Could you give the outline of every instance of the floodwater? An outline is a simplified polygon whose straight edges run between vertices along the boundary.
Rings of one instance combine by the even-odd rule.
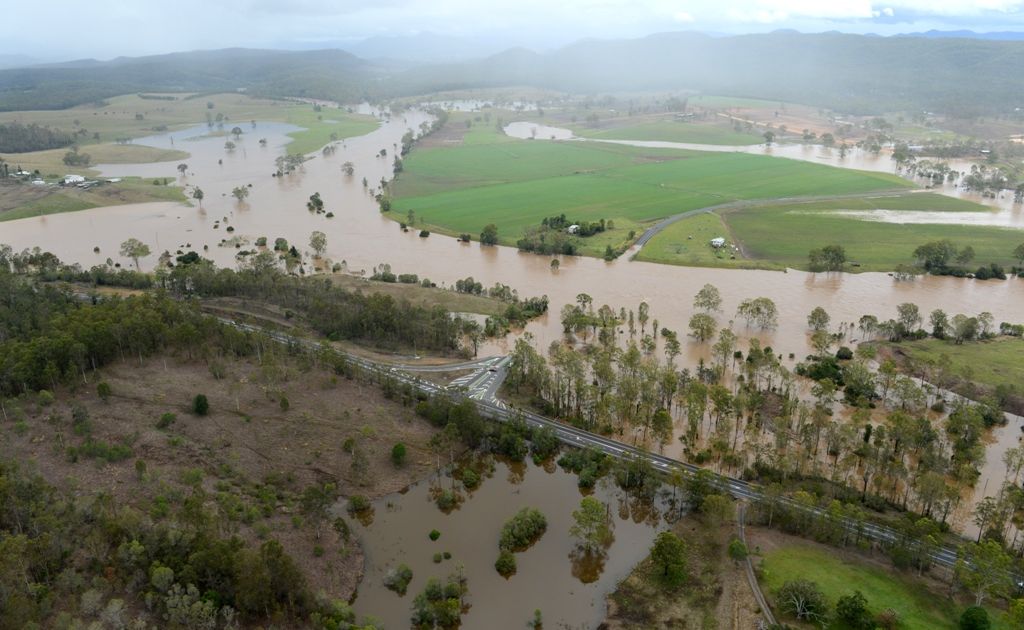
[[[1024,229],[1024,213],[1018,208],[1016,212],[957,212],[935,211],[889,210],[884,209],[864,210],[832,210],[828,214],[836,214],[864,221],[909,225],[918,224],[934,224],[1000,227],[1018,229]]]
[[[146,143],[190,151],[187,173],[177,181],[189,190],[196,185],[206,193],[202,206],[173,203],[155,203],[108,207],[0,222],[0,241],[19,250],[36,246],[87,267],[112,259],[130,265],[117,254],[121,242],[132,236],[149,244],[155,253],[140,263],[149,269],[156,265],[159,252],[195,249],[224,266],[236,266],[236,253],[249,247],[257,237],[282,237],[307,252],[310,233],[318,229],[327,235],[327,256],[353,273],[370,272],[374,266],[388,262],[396,273],[416,273],[446,287],[469,275],[488,287],[500,282],[517,289],[522,296],[548,295],[552,310],[526,327],[542,350],[563,336],[558,311],[584,291],[592,296],[594,304],[635,310],[643,300],[649,303],[651,320],[680,333],[683,348],[678,363],[692,368],[701,359],[709,360],[709,344],[698,344],[685,337],[694,294],[707,282],[719,287],[724,301],[719,326],[733,326],[745,351],[747,339],[755,336],[782,355],[787,368],[811,352],[806,315],[818,305],[830,312],[834,328],[869,313],[885,319],[895,316],[898,303],[913,302],[926,314],[938,307],[952,314],[991,311],[996,322],[1024,320],[1024,280],[992,281],[928,276],[901,282],[884,273],[838,274],[677,267],[629,260],[634,250],[611,262],[593,258],[566,257],[554,272],[548,258],[505,247],[486,247],[435,234],[421,239],[414,229],[404,234],[396,223],[381,217],[372,194],[382,178],[391,179],[393,157],[404,133],[430,119],[424,112],[413,110],[390,116],[378,111],[380,128],[364,136],[338,141],[332,155],[315,154],[294,173],[281,177],[272,177],[290,126],[257,121],[255,129],[246,124],[233,152],[224,150],[225,137],[209,137],[205,126],[145,139]],[[743,298],[770,297],[779,307],[779,326],[770,332],[751,329],[733,315]],[[101,166],[104,176],[176,177],[176,162],[151,164]],[[759,147],[746,149],[789,157],[826,155],[821,147]],[[856,168],[892,166],[888,157],[860,156],[853,150],[844,162],[823,162]],[[1016,445],[1021,432],[1015,427],[995,432],[997,450]],[[506,354],[514,340],[510,337],[482,344],[480,355]],[[333,218],[308,212],[305,201],[318,191]],[[251,195],[241,204],[230,195],[235,186],[250,186]],[[1001,466],[998,455],[989,457],[986,473],[992,480],[999,475],[989,467]],[[356,172],[349,177],[341,169],[350,160]]]
[[[607,504],[614,527],[614,540],[603,555],[580,555],[569,532],[572,511],[578,508],[582,496],[576,476],[550,464],[547,470],[528,461],[517,465],[496,460],[493,474],[472,492],[461,490],[465,500],[449,514],[442,513],[432,499],[431,490],[437,487],[437,479],[420,482],[404,492],[375,501],[372,522],[367,526],[351,521],[366,553],[365,574],[353,605],[359,617],[374,616],[388,628],[409,627],[412,600],[431,576],[443,580],[461,566],[468,583],[468,611],[463,617],[462,629],[523,628],[535,609],[541,609],[545,628],[595,627],[604,619],[604,597],[646,554],[659,530],[666,526],[658,509],[625,495],[606,477],[595,490],[594,496]],[[501,526],[524,506],[539,509],[547,518],[547,528],[540,540],[524,552],[516,553],[517,572],[506,580],[494,568]],[[385,573],[403,562],[413,570],[413,578],[404,597],[383,586]],[[449,551],[452,558],[435,564],[432,555]],[[428,533],[435,528],[442,534],[437,541],[429,541]],[[447,476],[440,481],[447,489],[453,481]]]

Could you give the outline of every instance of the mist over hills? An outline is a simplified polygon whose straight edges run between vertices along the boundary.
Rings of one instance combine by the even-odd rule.
[[[337,49],[297,51],[238,49],[191,52],[104,61],[86,60],[0,71],[0,109],[59,109],[135,91],[246,91],[260,96],[305,96],[341,100],[406,96],[443,90],[524,85],[580,93],[687,90],[806,103],[849,113],[869,114],[896,111],[936,111],[962,116],[1007,113],[1024,106],[1024,41],[927,36],[879,37],[838,33],[802,34],[790,30],[766,34],[714,36],[693,32],[662,33],[636,39],[584,40],[544,54],[514,47],[483,58],[441,63],[435,61],[481,52],[475,43],[423,35],[414,39],[376,38],[355,49],[367,56],[406,56],[420,44],[425,48],[417,66],[373,61]]]

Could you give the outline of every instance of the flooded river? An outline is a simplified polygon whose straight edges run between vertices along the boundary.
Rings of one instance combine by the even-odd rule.
[[[615,538],[604,555],[580,555],[569,532],[572,511],[578,508],[582,496],[575,476],[554,465],[547,470],[528,461],[522,465],[496,461],[493,474],[472,492],[462,491],[465,498],[460,507],[445,515],[435,504],[430,493],[437,480],[424,481],[411,487],[405,492],[376,501],[371,525],[352,524],[366,552],[366,572],[353,605],[358,615],[379,618],[387,628],[408,628],[412,601],[431,576],[443,580],[461,565],[468,582],[468,609],[461,627],[467,629],[523,628],[535,609],[542,611],[545,628],[596,627],[604,618],[604,597],[646,554],[659,530],[666,526],[658,511],[628,498],[606,476],[593,495],[609,506]],[[501,526],[524,506],[539,509],[547,518],[547,529],[539,541],[527,550],[516,554],[517,572],[506,580],[494,568]],[[413,570],[413,579],[403,597],[382,585],[385,574],[403,562]],[[449,552],[452,557],[435,564],[433,554]],[[442,534],[437,541],[429,541],[428,534],[434,528]],[[444,478],[441,482],[448,488],[451,478]]]
[[[223,266],[235,266],[236,246],[219,246],[223,239],[238,237],[241,250],[258,237],[282,237],[307,252],[310,233],[317,229],[327,234],[327,256],[358,273],[388,262],[396,273],[414,273],[446,286],[470,275],[488,287],[499,281],[517,289],[522,296],[549,295],[552,311],[527,326],[541,350],[561,337],[559,309],[583,291],[592,295],[594,304],[635,309],[642,300],[650,303],[650,318],[679,333],[684,347],[678,362],[691,367],[709,356],[709,346],[695,343],[685,337],[694,294],[707,282],[719,287],[724,301],[719,326],[728,326],[741,300],[761,296],[772,298],[779,308],[779,327],[766,333],[747,329],[741,319],[732,323],[741,338],[756,335],[782,355],[787,368],[812,351],[805,317],[817,305],[831,313],[833,326],[856,321],[866,312],[884,318],[895,317],[898,303],[915,302],[925,315],[938,307],[950,314],[991,311],[996,321],[1020,322],[1024,316],[1024,280],[990,281],[933,276],[900,282],[885,273],[829,274],[677,267],[629,260],[630,252],[614,261],[575,257],[562,258],[560,269],[552,271],[549,258],[502,247],[486,247],[435,234],[423,239],[381,216],[371,190],[392,175],[392,160],[403,134],[429,120],[428,114],[414,110],[382,119],[377,131],[339,142],[333,155],[314,154],[296,173],[274,178],[275,162],[292,126],[262,122],[246,127],[233,152],[224,150],[225,137],[208,137],[205,126],[136,141],[190,151],[187,174],[177,179],[180,186],[203,188],[203,207],[174,203],[155,203],[99,208],[0,223],[0,241],[19,249],[37,246],[87,267],[109,259],[131,264],[117,255],[120,243],[131,236],[149,244],[155,253],[140,263],[152,269],[160,252],[195,249]],[[892,171],[889,157],[862,155],[853,150],[842,163],[819,147],[795,146],[741,148],[741,150],[808,159],[844,166]],[[104,176],[175,177],[176,163],[100,166]],[[1016,444],[1021,432],[1013,426],[997,432],[996,453]],[[333,219],[307,211],[305,202],[318,191]],[[480,355],[505,353],[513,340],[501,339],[481,346]],[[985,472],[989,485],[998,486],[999,455],[992,454]],[[251,185],[251,195],[241,204],[230,195],[234,187]],[[356,173],[346,176],[341,166],[351,160]]]

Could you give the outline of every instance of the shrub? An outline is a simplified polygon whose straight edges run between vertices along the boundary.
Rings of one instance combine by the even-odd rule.
[[[42,407],[47,407],[54,403],[55,398],[53,394],[47,390],[43,389],[38,392],[37,396],[37,400],[38,404]]]
[[[971,606],[964,611],[959,621],[959,628],[962,630],[988,630],[991,626],[987,611],[983,608],[979,606]]]
[[[107,402],[111,394],[111,387],[106,381],[102,381],[97,384],[97,393],[100,398],[105,402]]]
[[[434,529],[430,531],[429,535],[430,541],[434,541],[438,540],[441,534],[438,530]]]
[[[507,578],[514,574],[517,569],[517,565],[514,554],[510,551],[506,550],[502,550],[499,554],[494,566],[497,572],[504,577]]]
[[[434,553],[432,559],[435,564],[437,564],[441,563],[443,559],[443,554],[440,552],[436,552],[438,553]]]
[[[839,598],[836,605],[836,618],[851,630],[873,630],[875,624],[867,608],[867,600],[860,591],[856,591],[849,595]]]
[[[354,495],[349,498],[347,509],[350,515],[353,515],[365,512],[370,509],[371,504],[368,498],[362,495]]]
[[[395,467],[403,467],[406,461],[407,451],[405,445],[399,441],[393,447],[391,451],[391,459]]]
[[[176,414],[168,412],[161,415],[160,419],[157,421],[156,428],[161,429],[165,429],[176,421]]]
[[[458,497],[452,490],[444,489],[438,495],[436,501],[437,507],[441,510],[447,512],[453,509],[458,503]]]
[[[836,353],[836,358],[839,360],[852,360],[854,355],[852,350],[848,347],[842,345]]]
[[[195,415],[202,416],[207,415],[209,408],[209,403],[207,397],[203,394],[197,394],[194,398],[192,404],[192,411]]]
[[[413,576],[412,570],[406,564],[401,564],[396,568],[391,569],[385,574],[384,581],[384,585],[390,590],[394,591],[400,595],[404,595]]]
[[[522,550],[530,546],[542,536],[547,526],[546,518],[538,509],[526,507],[522,509],[504,524],[499,541],[499,549],[513,551]]]
[[[462,471],[462,482],[464,487],[471,490],[479,486],[480,478],[478,474],[471,469],[467,468]]]

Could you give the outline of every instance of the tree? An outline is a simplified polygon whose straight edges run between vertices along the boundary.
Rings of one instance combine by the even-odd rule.
[[[131,258],[134,262],[138,270],[140,268],[139,259],[149,256],[151,253],[150,248],[144,243],[134,238],[130,238],[120,244],[120,256]]]
[[[945,269],[949,263],[957,254],[957,249],[953,242],[947,239],[938,241],[930,242],[916,248],[913,253],[914,256],[923,267],[928,271]]]
[[[197,394],[194,398],[192,404],[192,411],[195,415],[202,416],[207,415],[209,408],[209,403],[207,397],[203,394]]]
[[[737,538],[733,538],[728,547],[728,553],[731,559],[737,564],[746,560],[749,554],[748,548],[742,541]]]
[[[177,165],[177,169],[182,177],[185,175],[188,168],[188,165],[185,163],[181,163]]]
[[[750,299],[746,299],[742,301],[737,309],[737,316],[742,317],[747,321],[747,326],[756,325],[760,328],[765,330],[777,327],[777,317],[778,313],[776,305],[770,298],[764,297]]]
[[[850,630],[872,630],[875,626],[874,621],[867,608],[867,601],[863,594],[858,589],[851,594],[839,598],[836,605],[836,618],[844,624]]]
[[[109,384],[105,381],[100,381],[97,386],[97,393],[103,402],[107,402],[111,394],[111,388]]]
[[[1013,251],[1013,257],[1017,259],[1019,265],[1024,266],[1024,243],[1020,243]]]
[[[955,580],[962,587],[975,595],[975,606],[981,606],[985,599],[990,596],[999,597],[1007,595],[1012,584],[1011,574],[1012,560],[999,543],[991,539],[978,543],[971,543],[961,547],[955,569]]]
[[[681,585],[686,579],[686,547],[684,541],[669,530],[658,534],[652,549],[650,555],[658,580],[666,587],[675,588]]]
[[[847,261],[845,250],[841,245],[829,245],[819,249],[811,250],[808,255],[810,271],[841,271]]]
[[[581,499],[580,508],[572,512],[574,522],[570,529],[570,535],[577,539],[581,547],[588,551],[598,550],[608,545],[612,539],[611,523],[606,505],[598,499],[588,496]]]
[[[798,579],[785,582],[778,592],[777,600],[782,611],[791,614],[799,620],[816,621],[824,619],[828,612],[829,606],[827,599],[816,583],[803,579]]]
[[[899,323],[907,333],[912,333],[918,328],[922,320],[918,306],[912,303],[902,303],[897,306],[898,320]]]
[[[231,129],[231,133],[236,139],[236,140],[242,135],[243,131],[240,127],[236,126]]]
[[[721,310],[722,299],[719,290],[713,285],[709,284],[705,284],[698,292],[695,296],[693,303],[694,308],[708,313],[717,312]]]
[[[824,308],[819,306],[814,308],[807,318],[808,327],[814,331],[827,331],[830,323],[830,316]]]
[[[232,194],[236,199],[237,201],[242,202],[249,196],[250,192],[249,188],[245,186],[239,186],[232,189]]]
[[[193,199],[197,200],[202,209],[202,201],[204,197],[204,193],[200,187],[194,187],[192,194]]]
[[[696,313],[689,320],[690,336],[694,337],[697,341],[703,343],[710,339],[714,334],[716,323],[713,317],[705,313]]]
[[[400,467],[404,466],[407,454],[406,447],[402,442],[398,442],[393,447],[391,453],[391,460],[396,467]]]
[[[763,133],[762,135],[765,141],[765,146],[771,146],[775,139],[775,133],[769,130]]]
[[[350,161],[346,161],[341,168],[346,175],[350,177],[354,174],[355,168],[354,163]]]
[[[734,512],[734,506],[732,500],[721,494],[711,494],[706,496],[700,505],[700,511],[707,525],[712,529],[716,529],[724,522],[733,518]]]
[[[971,606],[966,609],[961,616],[959,622],[959,626],[960,630],[989,630],[992,625],[986,610],[980,606]]]
[[[498,242],[498,230],[496,225],[492,223],[485,226],[480,235],[480,242],[484,245],[496,245]]]
[[[320,231],[312,231],[310,238],[310,247],[314,250],[316,258],[320,258],[326,249],[326,235]]]

